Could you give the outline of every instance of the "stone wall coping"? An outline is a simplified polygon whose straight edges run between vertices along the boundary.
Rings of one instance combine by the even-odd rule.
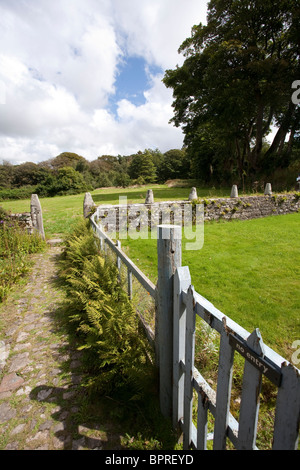
[[[274,196],[281,197],[294,197],[295,193],[274,193],[271,195],[246,195],[235,197],[233,198],[229,196],[219,197],[198,197],[196,202],[200,203],[204,201],[222,201],[233,202],[238,200],[249,199],[257,200],[259,199],[263,200],[270,199],[274,199]],[[157,205],[178,204],[191,204],[194,202],[190,200],[173,200],[169,201],[155,201],[150,204],[142,203],[138,203],[128,202],[124,204],[101,204],[97,205],[97,208],[113,208],[111,207],[119,208],[123,208],[126,206],[136,206],[149,207]]]

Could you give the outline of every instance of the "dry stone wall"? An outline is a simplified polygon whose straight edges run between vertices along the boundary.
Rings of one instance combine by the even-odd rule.
[[[296,194],[284,194],[268,196],[252,196],[233,198],[206,199],[202,200],[204,204],[205,220],[234,219],[238,219],[243,220],[264,217],[274,215],[281,215],[289,213],[298,212],[300,208],[300,193]]]
[[[13,213],[9,214],[9,216],[12,220],[17,222],[19,226],[20,226],[27,230],[28,233],[32,234],[34,229],[33,226],[32,220],[31,213]]]
[[[223,220],[232,220],[237,219],[242,220],[299,212],[300,208],[300,193],[288,194],[240,197],[199,199],[191,201],[174,201],[160,202],[149,204],[133,204],[108,206],[102,205],[97,207],[97,215],[98,221],[106,231],[126,229],[129,225],[138,227],[140,225],[151,227],[162,223],[183,224],[192,221],[197,223],[202,221]],[[203,204],[203,217],[197,216],[196,208]]]
[[[30,213],[12,213],[8,216],[13,220],[17,221],[19,226],[23,227],[27,232],[31,234],[35,231],[39,233],[42,238],[45,239],[45,236],[43,224],[42,208],[37,194],[32,194],[31,196],[30,209]]]

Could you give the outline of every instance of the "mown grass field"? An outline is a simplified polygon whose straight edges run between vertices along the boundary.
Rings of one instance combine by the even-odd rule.
[[[299,287],[300,271],[300,240],[299,236],[300,214],[290,214],[282,216],[276,216],[246,221],[216,222],[204,223],[204,244],[200,250],[185,250],[184,231],[182,243],[182,265],[189,266],[192,282],[195,290],[212,302],[218,309],[251,332],[256,328],[260,329],[264,342],[290,361],[293,352],[292,343],[300,338],[300,291]],[[156,240],[146,239],[130,240],[122,240],[122,246],[133,260],[155,284],[157,277],[157,263]]]

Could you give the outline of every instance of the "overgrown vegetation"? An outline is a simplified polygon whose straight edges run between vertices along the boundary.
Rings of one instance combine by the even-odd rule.
[[[31,264],[29,256],[31,254],[43,251],[46,247],[46,244],[38,234],[29,234],[25,228],[21,226],[18,222],[12,219],[9,214],[0,207],[0,301],[3,301],[10,289],[28,270]]]
[[[140,398],[144,388],[154,376],[153,353],[144,335],[135,312],[118,276],[118,271],[115,263],[108,258],[104,259],[99,253],[96,242],[90,227],[89,221],[79,220],[72,232],[66,240],[66,246],[62,258],[60,275],[64,281],[67,293],[68,302],[66,308],[67,313],[79,343],[78,349],[86,351],[86,362],[90,373],[85,385],[91,389],[105,394],[128,393],[131,400]]]

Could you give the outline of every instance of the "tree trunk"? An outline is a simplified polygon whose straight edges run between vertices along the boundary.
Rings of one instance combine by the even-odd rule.
[[[255,146],[251,154],[251,159],[252,167],[255,171],[257,169],[257,165],[258,159],[261,153],[262,148],[263,130],[263,120],[264,106],[260,95],[259,95],[257,100],[258,102],[258,106],[256,124],[256,141]]]
[[[295,105],[290,101],[288,109],[284,118],[276,134],[270,147],[266,153],[265,156],[267,158],[271,156],[272,154],[276,154],[284,141],[289,129],[295,108]]]

